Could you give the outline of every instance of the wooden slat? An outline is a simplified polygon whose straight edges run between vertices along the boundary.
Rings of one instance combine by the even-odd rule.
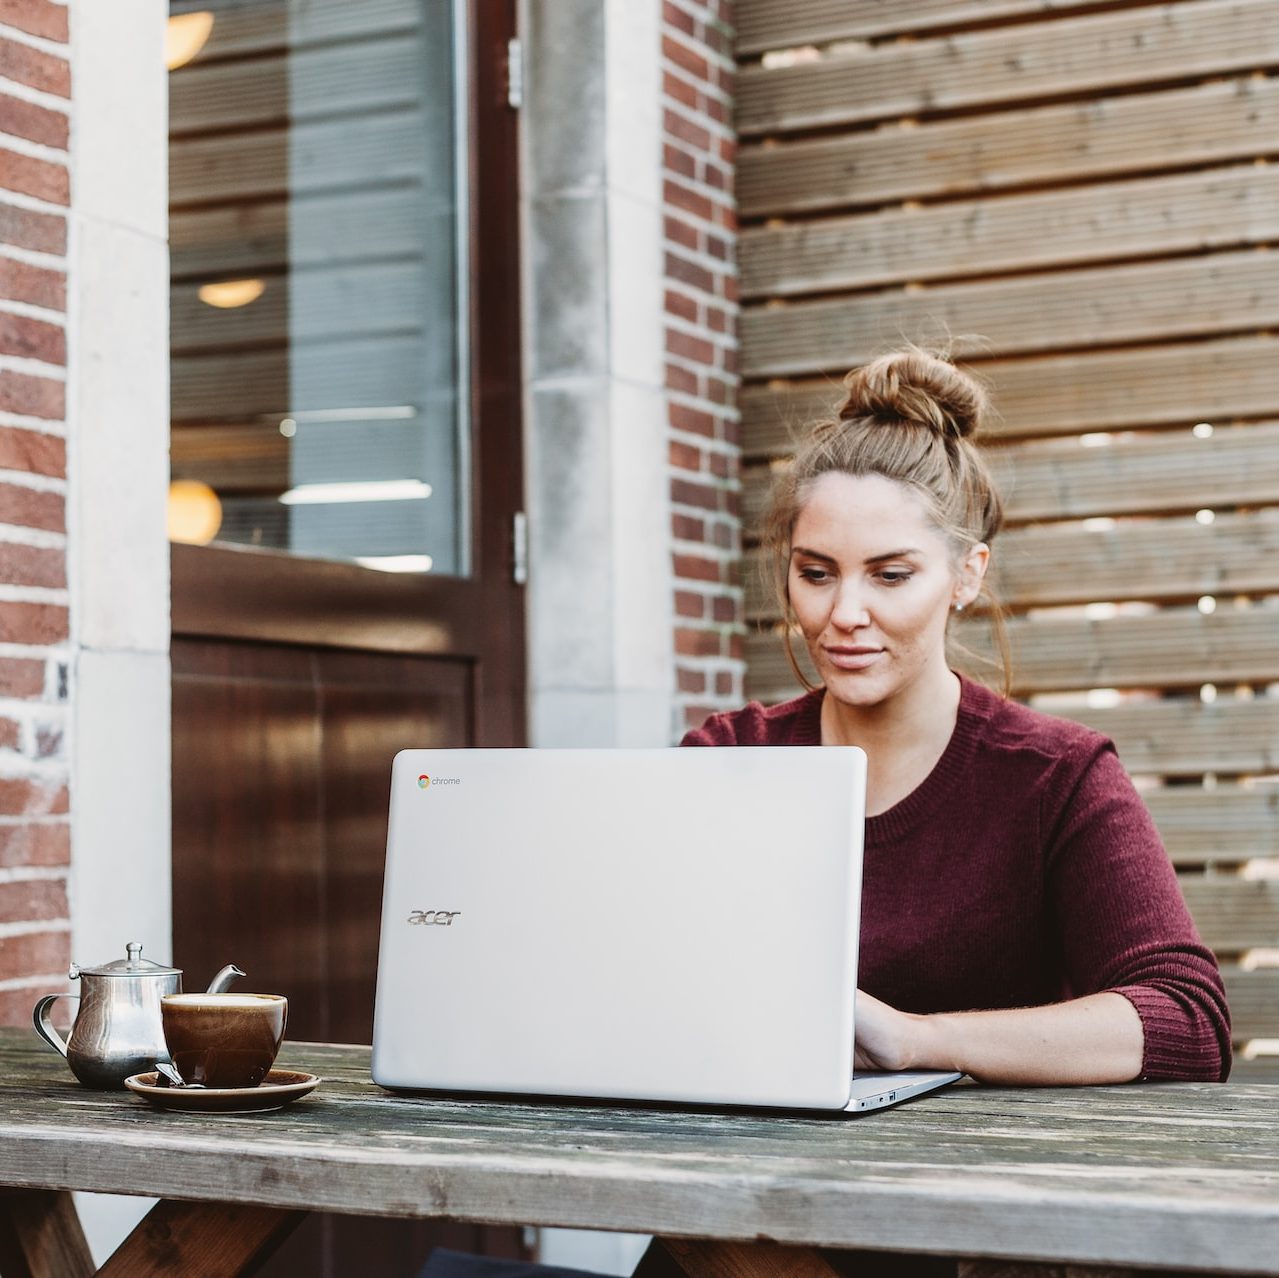
[[[881,48],[786,68],[743,67],[737,81],[736,122],[741,135],[772,133],[910,116],[974,106],[1103,90],[1123,86],[1222,74],[1266,66],[1279,59],[1279,5],[1270,0],[1181,0],[1178,4],[1087,16]]]
[[[1198,438],[1188,431],[1117,441],[1107,448],[1081,448],[1074,440],[995,449],[991,458],[1009,522],[1198,510],[1206,505],[1218,510],[1279,502],[1279,426],[1270,423],[1216,430],[1209,438]]]
[[[405,112],[343,121],[302,124],[288,131],[270,129],[249,134],[177,140],[170,148],[170,199],[175,205],[265,197],[343,189],[364,189],[421,179],[423,164],[421,113]]]
[[[1039,527],[1006,531],[996,542],[991,578],[994,594],[1006,608],[1013,609],[1094,601],[1185,600],[1208,596],[1279,592],[1279,514],[1270,511],[1266,515],[1227,516],[1206,527],[1190,519],[1126,522],[1106,530],[1092,530],[1075,525]],[[752,621],[777,619],[777,612],[763,551],[750,551],[743,568],[747,617]]]
[[[999,416],[989,424],[989,436],[1002,438],[1046,436],[1091,431],[1272,415],[1279,400],[1279,340],[1261,336],[1118,351],[985,362],[971,366],[991,384]],[[831,412],[844,396],[838,375],[791,384],[745,386],[740,396],[746,456],[780,455],[791,450],[795,438],[813,421]]]
[[[248,306],[221,309],[200,301],[196,284],[181,284],[171,289],[171,348],[175,354],[262,341],[296,343],[337,336],[395,334],[420,328],[425,307],[422,264],[397,262],[291,273],[288,277],[268,276],[264,293]]]
[[[1279,426],[1266,424],[1224,429],[1203,440],[1187,431],[1117,442],[1106,448],[1081,448],[1076,441],[995,449],[990,456],[994,477],[1004,501],[1008,525],[1036,520],[1075,519],[1104,515],[1150,514],[1200,510],[1207,501],[1217,510],[1279,502]],[[770,466],[750,466],[743,473],[743,521],[747,538],[756,535],[773,476]]]
[[[169,220],[171,273],[174,279],[193,277],[201,280],[283,269],[287,263],[295,268],[363,260],[404,258],[420,251],[422,238],[421,194],[413,189],[399,189],[313,196],[291,208],[282,199],[222,208],[178,210]]]
[[[423,89],[421,55],[415,33],[411,29],[380,40],[362,40],[239,62],[192,63],[171,75],[169,130],[171,134],[211,128],[253,127],[326,116],[420,105]]]
[[[169,12],[212,11],[216,19],[209,39],[190,66],[222,58],[267,52],[275,49],[363,37],[388,31],[413,29],[420,24],[419,0],[362,0],[356,5],[347,0],[309,0],[304,6],[277,0],[248,4],[233,0],[171,0]]]
[[[171,366],[171,399],[179,420],[241,420],[256,416],[346,406],[411,405],[421,397],[422,340],[389,336],[306,347],[299,351],[255,351],[205,357],[191,356],[175,358]]]
[[[1107,708],[1058,709],[1054,712],[1082,723],[1114,739],[1126,768],[1133,774],[1279,773],[1279,698],[1261,697],[1246,701],[1224,696],[1213,702],[1205,703],[1196,697],[1130,702]],[[1267,809],[1264,820],[1273,824],[1276,814]],[[1264,845],[1278,853],[1271,835]]]
[[[1279,968],[1265,968],[1246,970],[1227,965],[1222,972],[1231,1013],[1233,1035],[1237,1043],[1255,1038],[1279,1039]]]
[[[1239,952],[1252,947],[1279,947],[1279,881],[1252,881],[1224,877],[1202,879],[1186,878],[1181,881],[1188,905],[1206,944],[1223,953]]]
[[[773,146],[745,145],[740,152],[735,187],[743,217],[754,218],[1009,189],[1034,184],[1138,174],[1183,166],[1222,163],[1271,153],[1279,120],[1279,81],[1249,78],[1095,101],[927,123],[916,128],[889,127]]]
[[[1020,695],[1101,687],[1191,687],[1208,683],[1265,682],[1274,678],[1279,647],[1279,609],[1257,607],[1243,611],[1227,610],[1204,616],[1193,609],[1167,609],[1148,616],[1121,616],[1101,621],[1070,618],[1011,618],[1008,628],[1012,652],[1013,690]],[[794,695],[796,683],[785,661],[780,638],[769,632],[751,634],[746,639],[747,691],[751,698],[768,702]],[[980,655],[992,653],[978,621],[957,626],[957,641]],[[974,664],[957,653],[956,660],[966,667]]]
[[[1251,166],[1017,197],[948,204],[930,208],[887,211],[835,220],[806,222],[786,228],[745,230],[740,242],[743,297],[788,296],[916,280],[921,281],[1117,258],[1258,243],[1279,237],[1279,171]]]
[[[1124,521],[1107,530],[1046,526],[1012,530],[998,538],[992,583],[998,599],[1013,609],[1099,600],[1192,600],[1198,597],[1279,592],[1279,512],[1222,517],[1209,526],[1190,519]]]
[[[846,369],[874,357],[889,342],[913,339],[934,340],[950,335],[954,355],[1030,353],[1251,329],[1279,323],[1279,256],[1256,250],[1156,263],[1070,271],[969,284],[955,284],[745,310],[741,316],[742,367],[744,377],[791,376]]]
[[[200,480],[221,493],[259,490],[277,494],[289,486],[289,442],[273,423],[191,427],[175,425],[171,438],[170,461],[171,478]]]
[[[1250,1059],[1236,1055],[1230,1076],[1230,1083],[1279,1085],[1279,1055],[1269,1054]]]
[[[905,6],[897,0],[738,0],[734,10],[738,56],[757,54],[773,49],[846,40],[858,40],[946,28],[1001,19],[1054,14],[1088,7],[1092,0],[914,0]]]
[[[1176,864],[1229,863],[1279,856],[1279,799],[1273,786],[1220,785],[1211,789],[1171,786],[1144,792],[1144,798],[1171,858]]]

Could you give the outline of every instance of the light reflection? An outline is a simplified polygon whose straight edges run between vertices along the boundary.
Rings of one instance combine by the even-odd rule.
[[[356,558],[356,562],[362,566],[386,572],[417,573],[429,572],[433,566],[432,556],[421,554],[406,554],[404,555],[368,556]]]
[[[170,16],[166,27],[164,56],[167,69],[171,71],[188,63],[198,55],[206,44],[214,26],[214,14],[207,11],[199,11]]]
[[[230,309],[246,306],[256,301],[264,293],[266,286],[265,281],[254,278],[207,283],[198,289],[199,300],[210,306],[221,309]]]
[[[397,501],[426,499],[431,495],[431,485],[416,479],[397,479],[399,480],[307,484],[299,485],[281,494],[277,500],[286,505]]]

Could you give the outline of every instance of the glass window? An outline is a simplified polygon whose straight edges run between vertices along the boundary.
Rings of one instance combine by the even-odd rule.
[[[171,535],[180,540],[232,542],[393,570],[466,575],[469,407],[465,94],[458,90],[466,28],[459,0],[173,0],[169,27],[172,409]]]

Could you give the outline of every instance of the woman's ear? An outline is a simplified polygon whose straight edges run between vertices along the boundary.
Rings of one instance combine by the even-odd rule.
[[[955,595],[956,604],[967,607],[978,597],[990,560],[990,548],[985,542],[978,542],[969,549],[960,567]]]

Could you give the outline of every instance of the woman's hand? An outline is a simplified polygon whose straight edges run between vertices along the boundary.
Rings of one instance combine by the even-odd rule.
[[[856,995],[854,1069],[897,1071],[915,1068],[942,1068],[932,1063],[920,1061],[927,1018],[898,1011],[859,989]]]

